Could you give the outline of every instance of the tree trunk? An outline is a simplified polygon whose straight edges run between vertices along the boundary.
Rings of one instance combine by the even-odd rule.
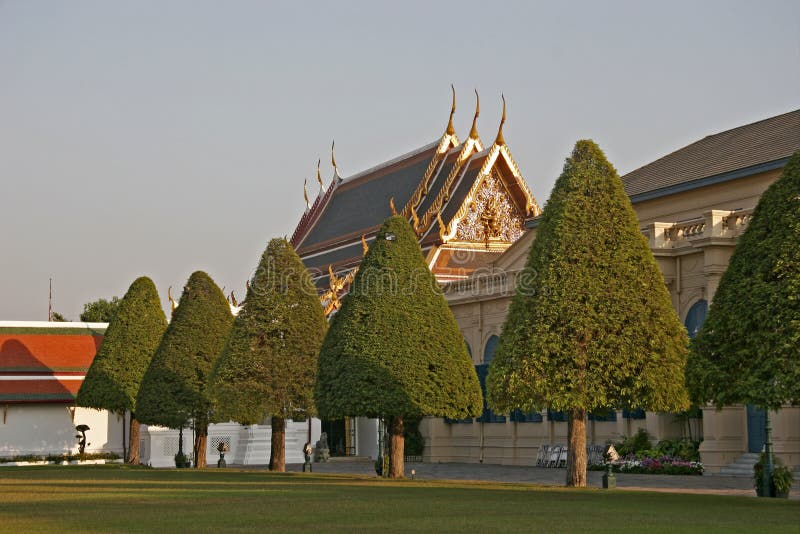
[[[126,413],[124,410],[122,413],[122,438],[123,458],[127,458],[128,454],[127,443],[128,443],[126,433]]]
[[[586,410],[580,409],[574,409],[569,412],[568,433],[568,449],[566,471],[566,485],[570,487],[585,487],[587,483],[587,464],[586,441]]]
[[[398,479],[404,478],[404,447],[403,424],[403,420],[402,416],[389,416],[390,436],[390,455],[389,478]]]
[[[285,472],[285,428],[286,422],[284,418],[276,417],[271,417],[271,423],[272,427],[271,440],[270,471]]]
[[[194,456],[194,464],[195,468],[204,468],[207,466],[206,459],[206,450],[208,431],[208,422],[203,422],[195,425],[195,438],[193,450]]]
[[[140,432],[140,424],[133,413],[131,413],[129,437],[130,436],[128,452],[127,463],[137,465],[140,463],[140,450],[139,446]]]

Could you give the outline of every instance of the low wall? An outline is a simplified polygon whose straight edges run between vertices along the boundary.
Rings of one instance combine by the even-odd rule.
[[[79,452],[75,426],[82,424],[88,425],[90,429],[86,433],[88,443],[85,452],[112,452],[122,456],[122,418],[103,410],[96,410],[71,406],[66,404],[12,404],[0,406],[2,418],[0,425],[0,457],[7,457],[23,455],[54,455]]]
[[[206,454],[208,465],[213,467],[219,458],[218,445],[222,442],[228,446],[229,452],[224,454],[227,464],[250,465],[265,465],[269,463],[271,438],[271,425],[256,425],[244,426],[231,422],[209,425]],[[174,457],[178,451],[179,430],[161,427],[142,425],[140,432],[140,462],[153,467],[175,467]],[[302,449],[308,438],[308,422],[296,422],[289,420],[286,424],[286,463],[304,463]],[[191,427],[183,430],[183,451],[187,456],[191,455],[194,437]],[[321,425],[319,419],[312,419],[312,444],[319,440]]]

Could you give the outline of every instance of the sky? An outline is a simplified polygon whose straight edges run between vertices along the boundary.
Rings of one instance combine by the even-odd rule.
[[[453,83],[457,93],[456,130],[465,138],[474,112],[474,88],[481,96],[480,134],[486,143],[494,139],[501,112],[501,91],[509,102],[505,138],[537,200],[543,205],[576,139],[594,138],[622,175],[706,135],[800,108],[800,1],[772,1],[436,2],[272,2],[176,0],[92,1],[0,0],[0,320],[47,320],[49,279],[53,279],[53,309],[76,321],[85,302],[122,295],[138,275],[153,277],[166,306],[167,287],[181,288],[193,270],[206,270],[218,284],[243,296],[245,283],[270,238],[290,236],[304,209],[303,179],[313,184],[319,157],[326,186],[332,174],[329,151],[334,138],[339,172],[346,177],[438,139],[446,126]]]

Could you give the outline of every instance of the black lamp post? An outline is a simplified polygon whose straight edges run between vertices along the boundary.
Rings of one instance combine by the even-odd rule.
[[[774,488],[772,482],[772,477],[774,466],[774,462],[771,439],[771,427],[769,409],[765,407],[765,435],[764,454],[765,458],[764,462],[763,479],[763,497],[775,497]]]

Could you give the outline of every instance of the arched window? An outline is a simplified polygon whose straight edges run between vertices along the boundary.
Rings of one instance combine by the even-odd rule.
[[[492,335],[487,341],[484,351],[484,355],[483,364],[489,364],[493,358],[495,354],[499,341],[499,337],[496,335]]]
[[[686,315],[685,324],[689,337],[694,338],[699,331],[706,317],[708,306],[708,302],[703,299],[693,304]]]

